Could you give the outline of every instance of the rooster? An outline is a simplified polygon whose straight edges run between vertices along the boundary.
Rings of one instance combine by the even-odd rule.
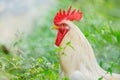
[[[60,47],[60,51],[58,51],[58,55],[60,60],[59,59],[60,63],[61,71],[60,73],[61,77],[67,77],[71,80],[104,80],[120,80],[120,75],[118,74],[112,73],[112,75],[108,73],[99,66],[96,59],[92,48],[88,41],[78,27],[72,22],[73,20],[80,21],[82,17],[82,12],[79,10],[74,9],[74,10],[71,11],[72,7],[71,5],[67,12],[65,11],[60,9],[60,10],[56,15],[54,18],[54,27],[53,25],[52,29],[58,30],[58,31],[55,44],[56,44],[56,46]]]

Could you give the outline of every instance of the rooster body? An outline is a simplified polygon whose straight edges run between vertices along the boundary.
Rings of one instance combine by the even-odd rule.
[[[58,32],[56,40],[56,45],[62,48],[58,53],[60,61],[61,70],[60,75],[63,77],[69,77],[70,80],[98,80],[101,76],[102,78],[102,80],[120,80],[120,75],[112,73],[114,74],[111,75],[109,74],[100,67],[97,62],[93,51],[91,46],[88,41],[78,27],[72,23],[73,20],[77,20],[77,21],[81,19],[82,15],[80,11],[73,10],[70,14],[71,7],[69,7],[67,14],[64,10],[62,13],[61,9],[59,13],[58,12],[54,19],[54,24],[57,26],[53,28],[58,30]],[[68,44],[69,42],[69,46]]]
[[[59,52],[60,62],[61,67],[63,70],[64,76],[70,76],[68,77],[72,80],[97,80],[102,76],[103,76],[105,80],[120,80],[120,75],[114,74],[111,76],[110,74],[106,74],[106,70],[105,72],[102,68],[100,68],[96,60],[92,49],[88,41],[84,36],[81,31],[77,28],[78,27],[71,22],[69,21],[65,21],[63,22],[69,25],[71,29],[70,30],[65,36],[63,39],[63,40],[60,45],[60,47],[65,48]],[[68,42],[71,42],[71,46],[73,47],[67,46],[66,45],[67,41]],[[61,53],[65,52],[64,53],[64,54]]]

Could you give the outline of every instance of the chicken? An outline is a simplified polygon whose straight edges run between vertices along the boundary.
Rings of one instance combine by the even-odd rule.
[[[101,76],[102,78],[102,80],[120,80],[120,75],[114,73],[111,75],[104,70],[99,66],[97,62],[92,48],[88,41],[80,30],[72,21],[74,20],[78,21],[81,20],[82,16],[82,12],[78,10],[77,12],[75,8],[72,12],[71,9],[73,7],[69,6],[71,7],[67,10],[69,11],[62,11],[60,8],[60,10],[56,15],[54,18],[54,25],[56,25],[51,28],[57,30],[59,30],[58,31],[55,44],[56,44],[56,46],[60,47],[60,51],[58,53],[60,61],[61,72],[60,73],[61,77],[67,77],[71,80],[98,80]]]

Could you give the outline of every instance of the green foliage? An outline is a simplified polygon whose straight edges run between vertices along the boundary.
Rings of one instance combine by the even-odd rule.
[[[69,46],[71,43],[72,42],[68,42],[65,44]]]
[[[82,22],[74,22],[82,31],[91,44],[93,48],[98,61],[101,67],[103,67],[108,73],[112,75],[113,72],[120,73],[120,48],[119,50],[120,44],[120,33],[119,22],[120,18],[118,12],[117,14],[117,9],[119,5],[114,5],[119,3],[114,0],[89,0],[91,1],[85,0],[59,0],[58,6],[53,9],[46,17],[45,23],[41,25],[39,25],[39,21],[36,20],[35,24],[35,28],[31,34],[27,37],[24,36],[24,34],[21,34],[20,39],[19,39],[14,42],[12,47],[16,50],[12,52],[14,53],[7,54],[3,54],[5,53],[1,50],[0,51],[0,80],[6,80],[7,76],[7,79],[16,80],[68,80],[68,78],[62,79],[60,79],[59,72],[59,59],[57,55],[58,52],[64,48],[56,48],[54,45],[55,38],[56,32],[51,30],[50,27],[53,23],[53,18],[55,14],[59,9],[59,8],[68,9],[69,5],[71,5],[75,8],[80,9],[83,13],[83,17],[81,21]],[[71,47],[72,49],[72,45],[71,42],[67,42],[66,45]],[[98,80],[102,80],[101,76]]]
[[[101,77],[99,78],[98,79],[98,80],[102,80],[104,78]]]
[[[58,48],[57,47],[55,51],[58,52],[61,50],[63,50],[63,48],[59,47]]]
[[[70,41],[66,43],[66,46],[68,46],[72,48],[74,50],[75,50]]]
[[[112,75],[113,72],[111,68],[108,68],[107,71],[109,73]]]

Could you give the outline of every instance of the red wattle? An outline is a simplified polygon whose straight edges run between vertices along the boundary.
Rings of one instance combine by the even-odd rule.
[[[60,44],[62,41],[64,37],[69,30],[70,29],[59,29],[57,35],[55,44],[57,45],[55,46],[60,46]]]

